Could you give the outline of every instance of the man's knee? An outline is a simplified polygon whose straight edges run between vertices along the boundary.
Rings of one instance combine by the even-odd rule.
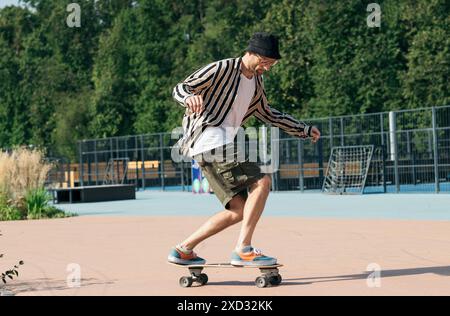
[[[240,196],[235,196],[229,203],[229,210],[228,208],[230,220],[233,224],[242,221],[243,217],[243,212],[245,204],[245,200]]]
[[[230,219],[231,218],[232,225],[233,224],[235,224],[241,222],[243,219],[243,209],[238,212],[232,212]]]
[[[243,208],[239,209],[234,208],[236,209],[229,209],[228,212],[228,220],[230,225],[233,225],[242,221],[243,219]]]
[[[269,192],[271,188],[272,180],[270,176],[269,175],[265,175],[265,176],[258,180],[254,185],[256,187],[260,188],[265,191]]]

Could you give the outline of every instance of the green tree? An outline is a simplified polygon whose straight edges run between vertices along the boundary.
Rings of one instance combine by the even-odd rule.
[[[81,8],[81,28],[71,28],[66,25],[68,1],[23,0],[31,8],[11,7],[0,9],[0,147],[9,147],[21,144],[32,144],[46,148],[54,155],[76,158],[76,141],[85,138],[168,131],[180,124],[184,111],[173,100],[171,95],[173,86],[200,67],[212,61],[241,55],[254,31],[271,31],[280,37],[282,60],[265,77],[268,99],[272,106],[300,118],[373,112],[447,104],[449,100],[449,4],[446,0],[414,1],[377,0],[381,7],[381,28],[367,27],[367,3],[355,0],[341,2],[298,0],[271,1],[267,0],[83,0],[77,1]],[[249,125],[260,125],[254,119]]]
[[[414,108],[447,105],[450,103],[449,87],[450,59],[450,4],[444,0],[433,0],[424,2],[415,0],[414,5],[406,6],[402,12],[402,17],[405,23],[408,27],[405,33],[405,37],[408,44],[406,48],[405,55],[407,62],[407,71],[402,75],[403,83],[403,93],[408,108]]]
[[[90,126],[91,134],[96,137],[106,137],[119,135],[119,133],[130,134],[132,131],[134,117],[133,112],[133,103],[135,99],[135,86],[134,79],[130,71],[130,58],[127,46],[127,31],[132,13],[129,9],[121,12],[114,22],[111,30],[103,34],[100,38],[99,49],[95,61],[93,72],[93,80],[95,85],[95,89],[91,111],[92,119]]]
[[[395,21],[396,17],[395,5],[384,2],[380,2],[382,13],[381,27],[369,28],[366,22],[368,14],[365,3],[354,0],[353,1],[329,3],[319,2],[311,3],[308,8],[308,19],[310,42],[314,43],[312,52],[313,62],[311,73],[314,83],[314,91],[315,97],[311,99],[309,113],[316,116],[341,115],[351,113],[360,113],[375,112],[390,108],[400,102],[398,73],[403,68],[399,58],[400,50],[398,46],[398,40]]]
[[[278,35],[280,39],[280,49],[282,57],[281,61],[265,76],[266,86],[269,103],[274,107],[282,111],[286,111],[295,116],[300,117],[307,111],[309,101],[314,95],[314,90],[313,81],[311,77],[311,67],[314,59],[312,53],[313,45],[308,35],[309,31],[306,16],[308,13],[308,5],[309,1],[301,0],[290,1],[285,0],[273,4],[262,23],[261,29],[271,32]]]
[[[0,132],[0,147],[11,147],[18,144],[25,144],[29,136],[29,125],[25,101],[26,92],[21,88],[20,83],[23,79],[20,70],[21,56],[23,52],[25,39],[33,30],[36,25],[36,19],[28,10],[18,7],[6,7],[0,11]]]

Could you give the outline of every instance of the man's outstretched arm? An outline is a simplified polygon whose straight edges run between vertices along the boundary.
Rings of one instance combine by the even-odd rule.
[[[261,101],[256,107],[254,114],[258,119],[264,122],[280,128],[289,134],[298,137],[305,139],[310,137],[314,143],[317,142],[320,137],[320,132],[318,128],[314,126],[307,125],[307,124],[294,118],[288,114],[279,111],[269,106],[264,95]]]
[[[259,101],[253,105],[253,113],[257,118],[263,122],[280,128],[287,133],[293,136],[305,139],[310,137],[314,143],[318,141],[321,135],[319,130],[316,126],[311,126],[303,122],[296,119],[290,115],[279,111],[269,106],[263,86],[261,95]],[[264,84],[261,82],[262,86]]]

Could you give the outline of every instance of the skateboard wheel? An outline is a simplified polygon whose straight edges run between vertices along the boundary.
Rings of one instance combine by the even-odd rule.
[[[179,281],[180,286],[185,288],[190,287],[192,286],[193,280],[191,277],[181,277]]]
[[[208,278],[207,274],[203,273],[201,273],[198,278],[200,282],[201,285],[203,285],[207,284],[208,280]]]
[[[276,286],[280,284],[281,284],[282,280],[281,274],[280,276],[278,273],[278,275],[270,277],[270,282],[272,285],[276,285]]]
[[[269,284],[269,280],[265,277],[261,276],[257,278],[256,277],[255,283],[258,288],[263,288],[268,286]]]

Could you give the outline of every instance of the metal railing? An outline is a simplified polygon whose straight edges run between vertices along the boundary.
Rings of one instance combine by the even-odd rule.
[[[312,119],[306,121],[319,127],[322,134],[321,140],[315,144],[291,136],[281,131],[279,140],[280,160],[279,170],[273,174],[273,190],[319,190],[322,185],[328,159],[333,146],[374,145],[375,150],[366,184],[365,192],[450,192],[450,106],[427,108],[368,114],[362,114]],[[102,185],[108,160],[128,158],[128,171],[125,182],[135,184],[139,189],[159,188],[163,190],[173,189],[187,190],[191,183],[190,162],[176,163],[171,159],[171,149],[176,140],[172,140],[170,132],[85,140],[78,142],[79,164],[72,166],[74,185]]]

